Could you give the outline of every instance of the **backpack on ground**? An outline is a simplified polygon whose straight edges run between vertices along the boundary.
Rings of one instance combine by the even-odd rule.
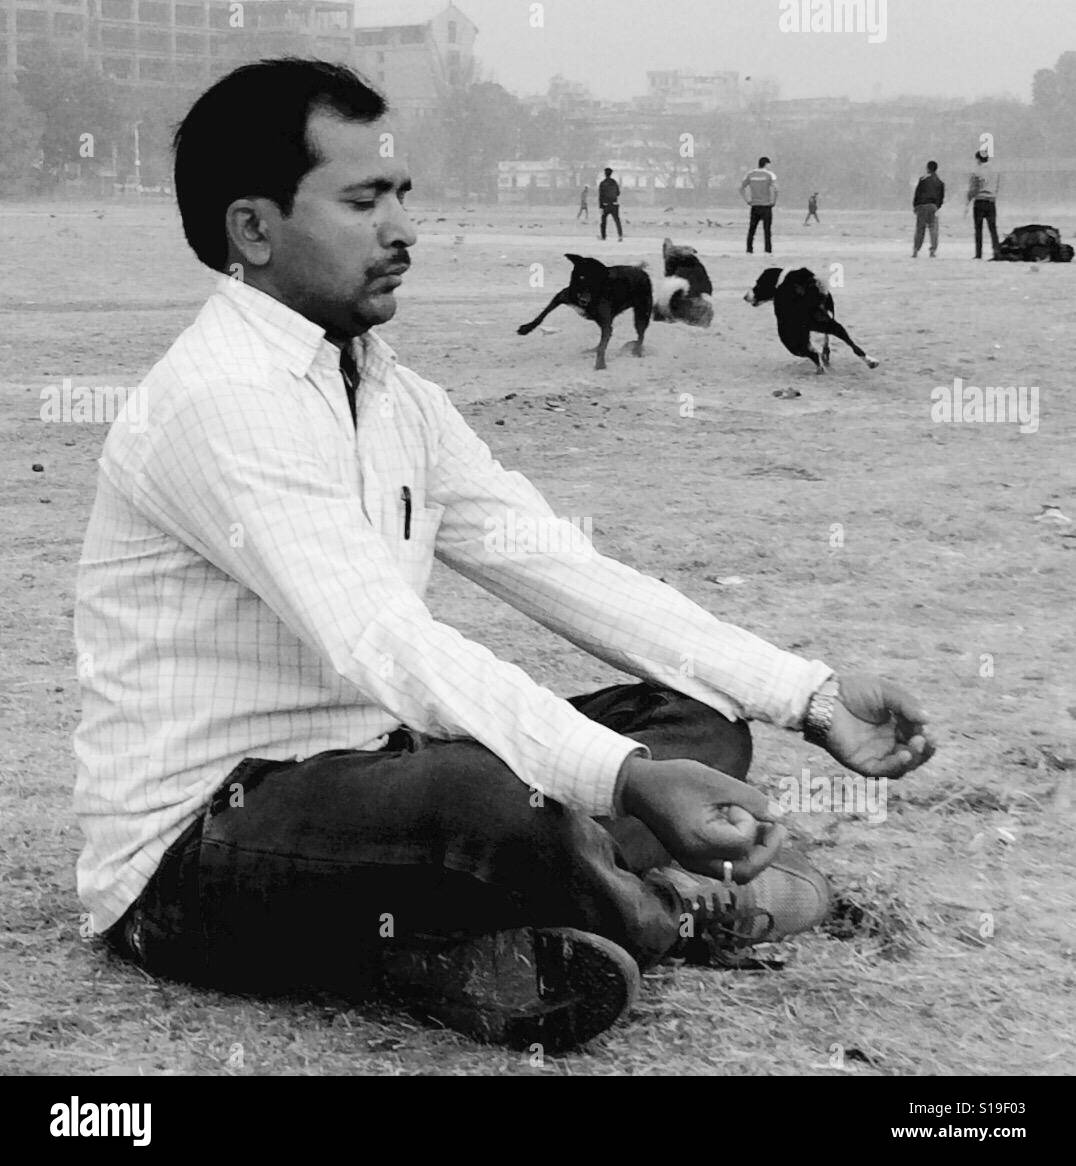
[[[1038,224],[1031,224],[1014,229],[1000,244],[998,259],[1021,262],[1072,262],[1075,253],[1073,246],[1062,243],[1060,233],[1056,227]]]

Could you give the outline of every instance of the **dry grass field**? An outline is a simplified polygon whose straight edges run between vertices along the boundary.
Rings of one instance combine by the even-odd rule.
[[[1076,746],[1075,525],[1035,520],[1047,503],[1076,519],[1073,442],[1076,431],[1076,266],[971,263],[970,225],[947,209],[940,258],[910,260],[911,214],[823,212],[823,227],[801,228],[801,210],[778,213],[776,262],[843,272],[837,316],[882,365],[872,373],[839,344],[824,379],[778,345],[771,311],[742,302],[766,258],[742,255],[742,207],[706,212],[722,225],[708,228],[693,211],[629,213],[627,242],[602,244],[565,209],[416,209],[421,236],[397,318],[383,332],[405,363],[444,385],[502,461],[529,474],[563,515],[592,517],[598,548],[665,579],[723,618],[839,668],[876,669],[921,693],[937,725],[941,749],[925,769],[890,787],[885,821],[825,813],[792,814],[792,832],[839,889],[839,911],[825,929],[777,948],[781,969],[729,972],[663,967],[650,976],[630,1019],[580,1053],[535,1063],[384,1012],[324,999],[245,999],[149,980],[81,937],[73,865],[82,841],[69,805],[79,696],[72,639],[73,582],[105,425],[42,422],[41,388],[62,382],[134,386],[194,316],[213,280],[186,251],[173,208],[166,205],[0,204],[0,1072],[11,1074],[792,1074],[867,1075],[1072,1073],[1076,1066]],[[714,280],[717,316],[710,332],[653,324],[643,361],[618,353],[631,330],[620,320],[607,373],[592,372],[595,327],[563,309],[530,338],[513,334],[566,279],[565,250],[658,266],[663,234],[698,246]],[[436,613],[565,695],[611,682],[616,674],[438,566],[430,601]],[[1037,431],[1011,423],[947,424],[931,420],[931,391],[957,378],[972,386],[1038,386]],[[758,727],[754,781],[773,789],[806,766],[830,776],[836,767],[793,735]],[[1041,217],[1004,206],[1005,228]],[[1074,213],[1045,218],[1076,235]],[[532,264],[544,264],[545,288],[531,287]]]

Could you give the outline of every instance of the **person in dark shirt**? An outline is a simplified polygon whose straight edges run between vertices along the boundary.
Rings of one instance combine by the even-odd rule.
[[[913,248],[913,258],[917,257],[929,227],[931,242],[929,256],[936,257],[939,241],[939,226],[937,215],[944,202],[945,194],[945,184],[937,175],[938,163],[930,160],[927,164],[927,173],[918,182],[913,199],[913,209],[916,216],[916,227]]]
[[[608,217],[612,217],[618,231],[619,241],[623,242],[623,231],[619,214],[619,199],[620,189],[618,184],[612,177],[613,172],[611,168],[606,168],[604,172],[605,177],[599,186],[598,194],[601,213],[601,239],[606,240],[607,224]]]
[[[813,192],[809,198],[807,215],[805,219],[804,225],[808,225],[812,216],[820,225],[820,220],[818,214],[819,197],[818,192]]]

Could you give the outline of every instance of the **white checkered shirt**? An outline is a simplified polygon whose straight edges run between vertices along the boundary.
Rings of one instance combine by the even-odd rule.
[[[727,714],[798,727],[811,694],[831,672],[719,621],[666,585],[598,554],[577,529],[558,520],[526,478],[502,468],[438,387],[397,364],[394,352],[372,332],[354,346],[360,381],[354,426],[339,368],[340,354],[318,326],[264,293],[224,277],[196,320],[145,378],[139,408],[112,426],[100,458],[97,492],[80,564],[75,625],[84,712],[75,736],[78,773],[74,800],[87,841],[78,863],[78,888],[98,931],[110,926],[137,897],[172,842],[190,824],[234,766],[247,755],[279,760],[338,748],[377,749],[401,723],[437,738],[472,737],[495,753],[527,784],[588,815],[610,814],[618,769],[637,743],[593,722],[521,671],[432,617],[422,601],[434,556],[619,670],[684,692]],[[404,486],[410,491],[410,537],[405,537]]]

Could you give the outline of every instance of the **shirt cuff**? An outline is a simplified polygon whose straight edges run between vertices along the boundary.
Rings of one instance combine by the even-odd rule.
[[[836,676],[836,672],[822,661],[803,661],[806,666],[795,696],[788,706],[786,716],[774,723],[793,730],[802,732],[805,725],[806,717],[811,698],[827,681]]]
[[[542,784],[546,795],[573,809],[595,817],[611,817],[617,814],[615,799],[619,775],[625,759],[632,754],[641,754],[649,758],[650,752],[647,747],[597,723],[584,718],[582,723],[568,730],[556,752],[550,778]]]

